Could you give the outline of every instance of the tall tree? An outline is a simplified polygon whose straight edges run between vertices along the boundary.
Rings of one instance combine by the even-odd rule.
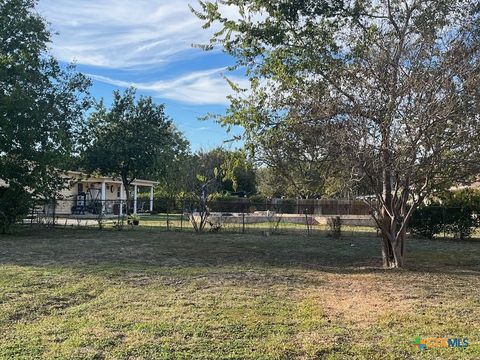
[[[35,8],[36,0],[5,0],[0,2],[0,178],[6,183],[0,194],[0,210],[0,221],[10,222],[24,215],[24,211],[13,211],[14,202],[8,200],[17,198],[19,208],[28,208],[19,203],[38,196],[53,197],[63,182],[60,178],[62,170],[67,169],[71,155],[75,148],[76,132],[82,120],[83,113],[89,106],[89,97],[87,92],[90,82],[86,77],[76,72],[73,66],[62,67],[48,52],[50,36],[45,20],[36,13]]]
[[[367,183],[369,192],[377,199],[369,205],[382,234],[383,266],[390,268],[404,266],[406,233],[411,214],[429,194],[478,172],[479,157],[480,103],[480,8],[474,0],[424,0],[348,1],[220,0],[215,2],[201,1],[197,15],[205,21],[205,27],[221,24],[207,49],[221,42],[225,51],[237,58],[237,66],[246,68],[251,84],[250,92],[239,90],[238,96],[232,97],[230,111],[223,119],[223,124],[244,126],[247,143],[257,145],[265,134],[274,133],[278,127],[288,123],[299,124],[294,136],[299,137],[320,127],[319,144],[332,143],[323,154],[333,154],[334,163],[352,183]],[[225,7],[236,7],[240,17],[230,18],[224,14]],[[318,155],[317,162],[325,161],[325,155]]]
[[[255,173],[253,168],[253,164],[247,157],[243,151],[235,150],[231,151],[220,148],[216,148],[208,151],[200,151],[193,155],[193,165],[190,167],[195,179],[198,174],[201,178],[211,179],[208,188],[208,192],[221,192],[225,193],[240,192],[251,194],[255,193]]]
[[[165,113],[163,104],[155,104],[151,97],[141,97],[136,101],[136,91],[130,87],[122,94],[118,91],[113,92],[113,103],[108,110],[101,101],[97,106],[96,111],[91,114],[83,131],[82,142],[82,159],[84,167],[90,172],[97,171],[105,175],[109,175],[120,178],[125,189],[127,204],[130,204],[130,184],[137,179],[141,177],[159,179],[166,177],[169,165],[188,148],[188,144]],[[127,215],[129,210],[127,205]]]
[[[292,117],[286,121],[281,121],[274,126],[251,137],[250,148],[254,149],[256,160],[266,166],[279,177],[283,179],[286,186],[284,192],[295,198],[311,198],[324,195],[326,183],[333,170],[333,161],[337,152],[333,145],[333,139],[324,136],[325,130],[319,125],[304,126],[304,121],[298,121]]]

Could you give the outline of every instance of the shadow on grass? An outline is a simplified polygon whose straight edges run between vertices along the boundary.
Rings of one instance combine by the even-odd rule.
[[[190,232],[170,232],[141,229],[118,231],[113,230],[61,229],[52,230],[37,229],[35,230],[20,230],[11,235],[0,236],[0,264],[12,264],[22,266],[58,266],[74,268],[83,268],[87,266],[114,267],[126,266],[140,269],[191,268],[240,267],[244,268],[255,267],[294,269],[312,269],[341,274],[356,274],[386,272],[381,267],[380,241],[374,233],[350,232],[338,239],[327,237],[325,233],[316,233],[308,237],[301,234],[263,236],[258,234],[248,234],[210,233],[198,235]],[[409,239],[407,246],[407,268],[401,271],[459,274],[463,276],[480,276],[480,244],[479,240],[455,241],[446,239],[428,240]]]

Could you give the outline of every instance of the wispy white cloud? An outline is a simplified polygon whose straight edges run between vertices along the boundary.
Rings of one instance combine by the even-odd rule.
[[[181,58],[202,54],[200,50],[190,47],[195,43],[207,43],[212,33],[201,28],[202,23],[188,8],[189,3],[197,4],[195,0],[82,0],[40,0],[37,9],[51,24],[53,31],[58,32],[52,45],[52,51],[59,59],[70,62],[74,60],[81,64],[99,66],[118,69],[158,66]]]
[[[232,91],[222,75],[227,72],[225,67],[187,73],[176,78],[165,78],[168,69],[174,69],[176,74],[180,70],[175,68],[177,60],[190,60],[195,63],[195,57],[204,54],[204,50],[192,48],[192,44],[207,44],[215,29],[206,30],[202,29],[202,22],[188,8],[189,3],[198,8],[196,0],[40,0],[36,8],[46,19],[55,33],[52,44],[52,52],[59,59],[66,62],[76,61],[78,64],[101,67],[90,71],[89,76],[98,81],[120,87],[134,86],[140,90],[148,92],[156,97],[178,101],[189,104],[207,105],[212,104],[228,104],[226,97]],[[125,80],[125,72],[116,70],[133,70],[144,79],[152,78],[150,82],[133,82]],[[239,16],[238,10],[232,6],[221,10],[231,19]],[[245,79],[230,74],[229,78],[244,88],[248,85]],[[198,66],[184,66],[184,71]]]
[[[94,80],[120,87],[128,87],[132,86],[140,90],[150,92],[156,97],[179,101],[186,103],[202,105],[213,104],[228,104],[227,95],[232,94],[233,91],[223,76],[224,68],[219,68],[210,70],[190,73],[171,80],[163,80],[151,82],[130,82],[93,74],[88,75]],[[230,80],[237,84],[242,88],[248,88],[248,81],[244,78],[233,76],[229,76]]]

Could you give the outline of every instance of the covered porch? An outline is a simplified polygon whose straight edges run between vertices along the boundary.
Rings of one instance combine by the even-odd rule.
[[[70,172],[71,186],[63,198],[69,200],[57,203],[57,213],[81,216],[101,215],[110,216],[124,215],[128,212],[133,214],[153,212],[154,196],[154,188],[158,183],[154,181],[138,179],[133,181],[130,186],[130,198],[128,202],[124,185],[120,179],[108,177],[89,177],[82,173]],[[139,192],[148,193],[148,198],[139,200]]]

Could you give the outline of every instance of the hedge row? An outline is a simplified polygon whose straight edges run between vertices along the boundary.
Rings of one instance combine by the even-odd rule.
[[[479,217],[480,211],[480,190],[468,189],[453,191],[447,193],[436,202],[418,209],[413,214],[410,224],[411,232],[416,235],[427,238],[432,238],[436,235],[447,233],[452,235],[456,238],[461,239],[469,238],[480,225]]]
[[[462,208],[442,207],[437,205],[433,205],[417,209],[414,213],[410,222],[411,233],[417,236],[431,239],[435,236],[445,233],[452,234],[454,238],[463,239],[470,238],[480,224],[477,214],[471,208]]]

